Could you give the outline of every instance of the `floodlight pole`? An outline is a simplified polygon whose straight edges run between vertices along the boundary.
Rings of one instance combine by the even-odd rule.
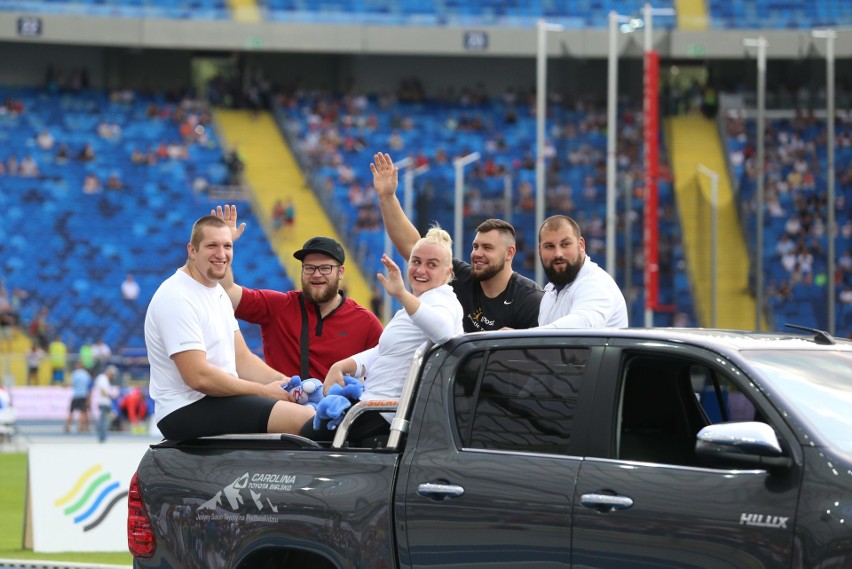
[[[826,84],[827,158],[827,204],[828,216],[827,225],[828,247],[827,282],[828,332],[834,336],[836,329],[836,315],[835,306],[836,302],[835,263],[836,256],[835,245],[836,234],[835,171],[835,103],[834,99],[835,83],[835,71],[834,67],[835,59],[834,41],[837,35],[835,30],[814,30],[811,35],[816,38],[826,39]]]
[[[617,146],[617,112],[618,78],[617,28],[619,20],[619,14],[611,10],[609,14],[608,77],[607,116],[607,159],[606,182],[607,186],[606,205],[606,271],[615,278],[616,272],[615,248],[616,220],[616,190]]]
[[[508,223],[512,224],[512,202],[513,180],[511,174],[508,173],[504,175],[504,196],[503,200],[504,212],[504,218]]]
[[[757,202],[756,206],[757,220],[756,234],[755,291],[756,302],[755,327],[758,331],[762,330],[763,295],[763,254],[765,165],[764,160],[765,109],[766,49],[769,42],[762,36],[755,39],[747,38],[743,40],[745,47],[758,47],[758,55],[757,66],[758,70],[757,99],[758,107],[756,140],[757,150]]]
[[[537,24],[537,72],[536,111],[537,124],[536,185],[535,224],[537,232],[544,220],[545,200],[545,159],[544,155],[545,141],[545,128],[547,108],[546,103],[547,75],[547,31],[561,31],[564,26],[548,23],[543,19],[538,19]],[[535,279],[538,284],[543,284],[543,268],[540,263],[536,263]]]
[[[407,216],[410,220],[414,219],[413,203],[414,191],[414,178],[429,171],[429,165],[423,165],[416,168],[411,167],[407,168],[404,174],[404,210]]]
[[[461,248],[464,237],[463,232],[463,209],[464,169],[465,166],[480,159],[481,155],[478,151],[456,159],[453,163],[455,170],[454,222],[454,231],[453,238],[454,258],[461,258]]]

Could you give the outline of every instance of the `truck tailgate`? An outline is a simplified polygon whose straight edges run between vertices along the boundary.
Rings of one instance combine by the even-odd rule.
[[[157,540],[156,555],[149,561],[137,560],[137,567],[238,567],[247,556],[262,548],[311,551],[327,557],[339,567],[394,567],[393,533],[390,506],[399,454],[395,453],[358,450],[300,449],[283,450],[257,443],[253,449],[231,448],[226,444],[219,448],[214,446],[161,448],[153,447],[140,462],[138,480]]]

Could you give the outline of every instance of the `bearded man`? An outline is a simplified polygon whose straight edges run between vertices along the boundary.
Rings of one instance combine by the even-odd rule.
[[[585,254],[585,243],[579,226],[575,220],[565,215],[556,215],[545,219],[539,230],[539,257],[548,280],[539,310],[539,328],[624,328],[628,326],[628,317],[624,296],[611,276]]]
[[[340,243],[330,237],[318,236],[310,239],[292,256],[301,261],[301,290],[284,292],[244,287],[237,284],[230,269],[221,283],[231,300],[237,318],[261,326],[265,363],[288,376],[298,375],[302,377],[325,378],[331,365],[354,354],[376,346],[383,329],[377,317],[370,311],[346,296],[340,285],[345,273],[345,253]],[[238,240],[245,228],[245,224],[237,225],[237,206],[218,206],[215,214],[225,220],[231,228],[233,240]]]
[[[488,219],[477,226],[469,263],[459,259],[453,259],[453,278],[450,283],[463,309],[463,327],[465,332],[489,331],[507,328],[520,329],[535,327],[543,291],[536,283],[513,270],[512,263],[517,251],[515,231],[511,223],[498,219]],[[392,242],[401,255],[407,259],[420,237],[418,230],[407,217],[396,195],[398,184],[398,169],[388,154],[377,153],[371,166],[374,186],[379,202],[385,227]]]

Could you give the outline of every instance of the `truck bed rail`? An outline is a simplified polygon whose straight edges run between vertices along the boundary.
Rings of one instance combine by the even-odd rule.
[[[409,426],[408,416],[415,392],[418,375],[424,357],[432,345],[432,341],[425,341],[417,349],[412,357],[400,397],[396,399],[361,401],[349,409],[337,430],[331,448],[343,448],[346,443],[351,426],[360,415],[369,412],[381,412],[396,411],[396,415],[392,421],[390,435],[386,447],[390,450],[395,450],[400,446],[403,436],[408,432]]]

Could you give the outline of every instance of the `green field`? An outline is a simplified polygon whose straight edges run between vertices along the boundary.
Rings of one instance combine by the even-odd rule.
[[[24,517],[27,455],[23,453],[14,453],[6,454],[0,453],[0,528],[4,528],[0,535],[0,558],[31,560],[42,560],[58,562],[75,562],[130,566],[133,558],[129,553],[111,552],[100,552],[82,553],[78,552],[58,553],[37,553],[23,549]]]

